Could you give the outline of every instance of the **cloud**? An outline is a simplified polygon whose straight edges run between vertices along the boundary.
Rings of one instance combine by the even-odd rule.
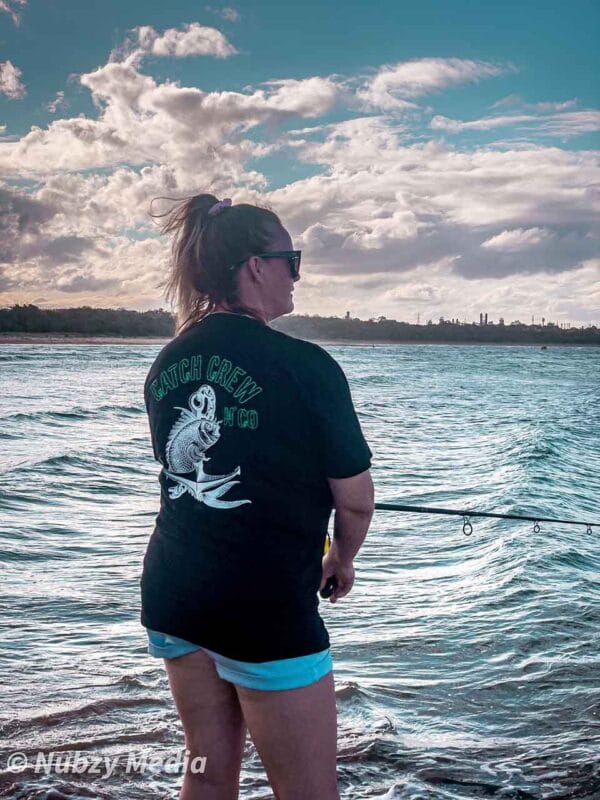
[[[4,292],[3,303],[8,304],[16,302],[34,302],[33,298],[39,295],[41,285],[44,289],[45,303],[48,307],[63,306],[67,294],[71,305],[116,306],[153,308],[165,304],[160,299],[158,285],[164,278],[169,254],[168,242],[154,238],[137,241],[123,236],[112,239],[103,246],[87,252],[81,263],[70,263],[50,266],[46,263],[33,259],[26,261],[22,259],[6,268],[0,263],[0,291]]]
[[[62,110],[67,108],[68,104],[65,99],[65,91],[58,91],[54,99],[45,105],[46,110],[52,113],[56,113],[59,109]]]
[[[288,220],[299,246],[305,248],[305,258],[318,272],[330,276],[379,274],[382,280],[443,264],[447,272],[469,280],[502,279],[511,276],[574,270],[598,255],[600,247],[600,194],[595,187],[600,183],[600,167],[597,152],[572,152],[532,145],[502,152],[489,146],[466,152],[436,141],[403,146],[391,120],[366,118],[332,125],[320,132],[323,141],[312,141],[305,135],[291,144],[296,157],[307,164],[320,165],[328,171],[272,192],[268,201]],[[521,228],[521,233],[506,233]]]
[[[47,265],[63,264],[76,260],[85,252],[94,247],[93,241],[77,235],[61,235],[48,229],[48,223],[57,215],[57,209],[23,192],[7,186],[0,186],[0,263],[6,264],[36,260]]]
[[[30,197],[27,193],[16,190],[9,187],[0,185],[0,263],[6,263],[14,261],[17,257],[17,248],[18,242],[38,235],[41,226],[53,216],[54,210]]]
[[[238,22],[241,18],[241,16],[237,10],[232,7],[224,7],[220,13],[223,18],[229,21],[234,22]]]
[[[472,281],[531,274],[575,270],[598,254],[599,238],[597,222],[600,198],[593,188],[600,178],[597,154],[565,152],[557,148],[533,148],[502,152],[487,148],[465,153],[437,142],[401,146],[396,129],[383,118],[366,118],[317,127],[323,142],[284,137],[279,144],[280,150],[290,146],[298,160],[323,165],[327,172],[272,191],[255,191],[248,185],[233,201],[266,202],[284,218],[312,269],[333,279],[347,275],[379,282],[389,303],[391,287],[404,274],[443,267],[447,278],[450,273]],[[123,166],[106,175],[55,174],[47,179],[35,198],[45,206],[61,210],[51,223],[54,236],[79,235],[106,241],[126,235],[126,228],[140,231],[141,236],[152,236],[147,217],[149,198],[159,195],[176,195],[183,190],[180,170],[163,163],[136,170]],[[188,188],[199,188],[196,175]],[[318,290],[324,300],[325,286]]]
[[[595,132],[600,130],[600,111],[594,110],[582,110],[582,111],[560,114],[542,119],[534,126],[529,127],[530,131],[535,131],[542,135],[551,136],[567,137],[586,133]]]
[[[15,25],[19,25],[20,21],[20,17],[19,6],[25,6],[28,0],[0,0],[0,12],[8,13],[11,17]]]
[[[292,79],[283,79],[267,81],[261,84],[276,89],[266,101],[272,113],[278,108],[284,116],[298,115],[308,118],[321,116],[331,109],[341,93],[339,87],[330,78],[312,77],[300,80]]]
[[[451,58],[424,58],[383,66],[355,94],[365,110],[397,110],[414,108],[415,104],[409,100],[451,87],[474,82],[504,74],[507,68],[485,62]]]
[[[55,283],[56,290],[69,293],[96,292],[111,288],[118,288],[121,282],[115,278],[100,278],[88,273],[69,272],[62,275]]]
[[[466,122],[459,120],[455,120],[439,115],[435,115],[430,122],[430,128],[434,130],[443,130],[455,133],[461,132],[465,130],[487,130],[499,127],[514,125],[523,122],[536,120],[536,117],[529,115],[521,115],[490,117]]]
[[[285,120],[296,116],[313,117],[326,113],[336,102],[339,89],[328,79],[316,77],[303,80],[270,81],[267,89],[257,89],[248,94],[227,91],[209,92],[168,82],[159,84],[152,78],[139,72],[133,61],[113,62],[81,76],[81,84],[89,89],[99,113],[97,120],[82,116],[53,121],[46,129],[36,127],[16,142],[0,142],[0,173],[6,175],[37,175],[63,171],[110,167],[122,164],[135,165],[168,164],[175,169],[183,186],[188,185],[200,169],[205,186],[218,179],[224,186],[244,182],[264,186],[265,178],[259,173],[244,170],[241,164],[248,159],[266,154],[270,148],[242,137],[243,133],[261,124],[268,125],[273,130]]]
[[[142,26],[137,29],[138,39],[140,47],[143,51],[156,56],[167,56],[184,57],[196,55],[212,55],[218,58],[226,58],[238,52],[227,40],[225,36],[217,29],[201,25],[195,22],[183,26],[183,30],[167,29],[161,34],[157,33],[151,26]]]
[[[500,99],[490,106],[492,108],[515,107],[541,112],[559,112],[573,107],[577,102],[576,98],[565,101],[551,102],[546,101],[534,103],[529,103],[523,100],[521,96],[517,94],[513,94]]]
[[[222,59],[235,55],[238,51],[218,29],[194,22],[183,25],[181,29],[172,28],[159,32],[150,26],[140,26],[133,29],[125,43],[111,54],[111,61],[128,59],[138,64],[145,54],[157,57],[172,57],[181,58],[193,56],[212,56]]]
[[[147,215],[152,197],[177,197],[203,191],[273,208],[283,219],[297,247],[304,249],[302,291],[296,293],[297,313],[345,313],[410,319],[415,307],[424,316],[478,316],[483,301],[491,312],[509,317],[535,300],[542,313],[567,313],[550,293],[568,290],[571,301],[592,319],[597,301],[590,290],[600,268],[600,166],[597,151],[565,151],[522,139],[463,150],[435,137],[435,128],[421,133],[412,122],[422,109],[412,102],[423,94],[489,76],[479,63],[437,58],[437,67],[412,78],[405,72],[396,89],[388,85],[391,109],[326,123],[321,117],[334,109],[341,116],[344,102],[357,103],[353,84],[365,89],[364,78],[321,77],[274,79],[236,91],[212,91],[154,78],[141,70],[139,56],[134,53],[81,76],[81,85],[89,91],[97,115],[59,118],[12,141],[0,140],[0,171],[14,179],[32,181],[27,191],[2,186],[0,224],[9,264],[0,277],[6,303],[44,295],[48,305],[59,305],[66,295],[72,304],[155,306],[163,304],[158,284],[165,276],[170,248]],[[286,159],[307,176],[273,190],[260,170],[260,158],[272,155]],[[590,112],[550,111],[547,116],[511,111],[488,119],[520,118],[516,126],[565,125],[570,115]],[[547,289],[543,302],[539,288],[540,274]]]
[[[534,131],[540,135],[565,137],[583,134],[600,130],[600,111],[590,110],[560,113],[549,116],[519,115],[512,115],[483,118],[466,122],[459,120],[454,120],[438,115],[431,120],[430,127],[435,130],[443,130],[453,133],[458,133],[470,130],[486,131],[499,127],[512,126],[525,131]]]
[[[49,207],[60,209],[60,217],[53,222],[53,229],[62,235],[68,235],[77,232],[84,236],[101,240],[133,232],[140,237],[155,234],[155,227],[149,214],[150,198],[161,196],[172,196],[184,193],[173,170],[166,165],[145,167],[138,171],[123,167],[106,174],[91,174],[63,173],[48,177],[34,196],[36,200]]]
[[[22,72],[17,66],[13,65],[11,61],[7,60],[8,61],[0,63],[0,94],[4,94],[12,99],[20,99],[24,97],[26,93],[26,88],[21,79]]]
[[[384,116],[367,116],[330,124],[290,131],[286,147],[293,148],[296,157],[309,162],[332,166],[340,161],[352,171],[368,169],[372,166],[376,169],[382,168],[386,163],[397,163],[399,151],[403,143],[403,134],[408,134],[409,129],[405,124],[393,122]],[[306,134],[322,134],[326,135],[322,142],[306,138]],[[304,138],[296,138],[299,133]]]
[[[226,6],[220,9],[210,6],[205,6],[206,10],[215,14],[230,22],[238,22],[241,18],[239,11],[234,8],[230,6]]]
[[[505,230],[482,243],[481,246],[483,247],[505,252],[518,251],[535,246],[554,237],[551,231],[543,228],[535,227],[528,229],[518,228],[510,230]]]

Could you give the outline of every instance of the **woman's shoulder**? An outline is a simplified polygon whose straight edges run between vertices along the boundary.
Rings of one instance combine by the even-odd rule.
[[[305,360],[312,360],[318,363],[337,363],[331,354],[324,348],[315,342],[288,334],[278,330],[272,328],[268,329],[274,334],[277,340],[286,346],[299,357]]]
[[[287,365],[291,367],[296,378],[300,378],[306,386],[322,386],[329,385],[338,386],[346,383],[346,376],[339,362],[323,347],[315,342],[297,337],[278,331],[272,331],[281,337],[280,341],[284,342],[289,356],[286,360]]]

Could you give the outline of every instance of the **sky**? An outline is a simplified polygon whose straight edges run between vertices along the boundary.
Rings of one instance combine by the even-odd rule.
[[[46,308],[86,306],[139,309],[168,308],[160,286],[169,269],[169,243],[148,213],[153,196],[185,197],[204,192],[273,208],[302,252],[302,277],[294,292],[295,313],[370,318],[381,316],[411,322],[443,319],[509,321],[600,324],[600,5],[592,0],[480,3],[469,0],[381,0],[377,3],[302,0],[293,4],[265,1],[207,5],[180,0],[168,3],[105,0],[0,0],[0,306],[30,303]]]

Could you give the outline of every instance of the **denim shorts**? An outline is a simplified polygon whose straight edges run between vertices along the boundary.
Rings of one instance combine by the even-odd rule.
[[[329,648],[317,653],[292,658],[262,662],[245,662],[229,658],[183,639],[146,628],[148,639],[148,653],[154,657],[170,659],[178,657],[201,649],[212,658],[218,674],[222,679],[249,688],[264,690],[278,690],[298,688],[309,685],[321,678],[333,668],[331,653]]]

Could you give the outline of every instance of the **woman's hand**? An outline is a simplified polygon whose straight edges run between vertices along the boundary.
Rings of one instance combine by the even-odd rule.
[[[328,598],[333,604],[338,599],[348,594],[353,586],[355,575],[353,562],[341,562],[337,557],[333,546],[322,559],[322,579],[319,588],[319,592],[323,589],[327,581],[331,576],[335,577],[337,583],[336,587]]]

